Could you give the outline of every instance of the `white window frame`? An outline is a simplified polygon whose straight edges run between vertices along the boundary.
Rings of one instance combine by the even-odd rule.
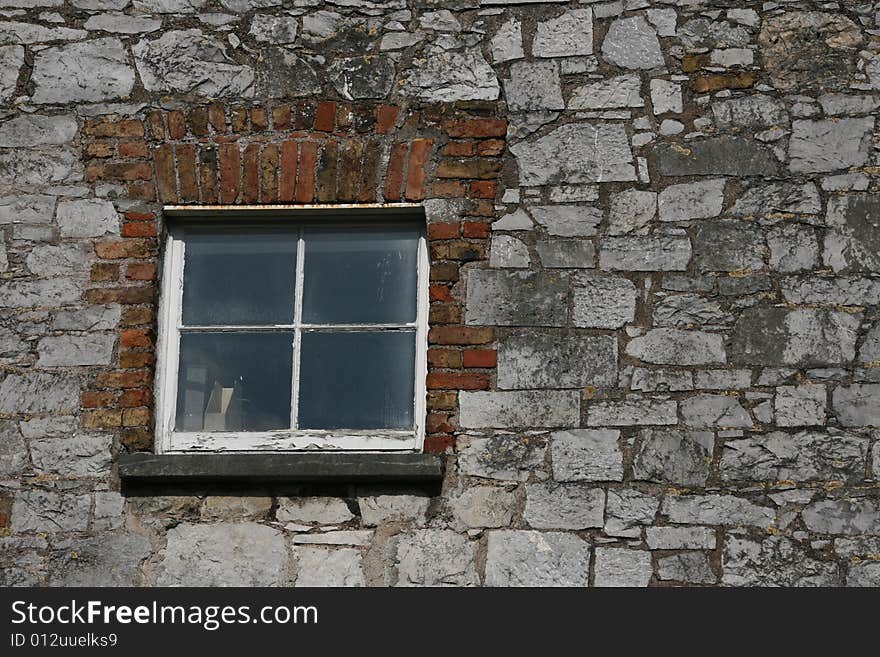
[[[287,452],[299,450],[320,450],[417,452],[422,450],[425,432],[426,402],[429,261],[426,226],[422,206],[415,204],[396,204],[389,206],[262,206],[217,207],[165,206],[163,215],[169,220],[164,252],[158,322],[155,398],[156,453],[231,452]],[[417,259],[417,315],[414,323],[387,325],[325,325],[344,330],[394,328],[415,328],[414,430],[299,430],[196,432],[175,431],[180,336],[182,331],[182,303],[187,223],[174,218],[197,218],[212,228],[241,228],[257,222],[264,226],[267,221],[280,225],[287,221],[300,228],[297,251],[294,324],[274,326],[267,330],[290,330],[295,334],[291,415],[295,421],[298,404],[300,347],[303,324],[301,320],[304,264],[303,227],[319,225],[330,214],[337,220],[328,225],[362,227],[369,224],[388,225],[401,218],[421,222]],[[224,327],[223,331],[252,330],[255,327]],[[352,215],[350,219],[338,221],[342,215]]]

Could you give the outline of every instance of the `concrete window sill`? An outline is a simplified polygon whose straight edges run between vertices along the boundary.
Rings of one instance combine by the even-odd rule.
[[[275,453],[152,454],[140,453],[121,455],[118,459],[119,476],[126,485],[153,484],[182,485],[235,483],[262,484],[331,484],[376,483],[440,484],[444,474],[445,460],[441,455],[417,453]]]

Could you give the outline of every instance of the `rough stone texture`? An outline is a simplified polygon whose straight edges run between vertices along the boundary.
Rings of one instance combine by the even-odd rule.
[[[877,228],[878,201],[873,194],[857,194],[829,200],[826,220],[830,229],[826,234],[824,246],[823,261],[837,272],[880,272],[880,239]]]
[[[249,522],[228,522],[220,524],[182,524],[169,530],[167,534],[167,544],[160,563],[157,584],[162,587],[174,584],[180,586],[285,586],[291,584],[289,559],[283,535],[277,530],[267,526]]]
[[[478,486],[467,489],[451,500],[452,511],[455,518],[462,526],[470,528],[499,527],[507,527],[510,523],[516,503],[514,493],[502,488],[489,486]]]
[[[600,387],[613,385],[617,379],[617,346],[614,340],[607,336],[563,336],[552,333],[531,332],[523,335],[509,338],[500,345],[498,356],[498,387],[502,389],[569,388],[581,388],[589,385]]]
[[[698,550],[703,549],[710,550],[716,548],[716,532],[710,528],[702,527],[688,527],[659,526],[646,528],[646,542],[651,549],[666,550]]]
[[[565,57],[592,54],[593,48],[592,15],[589,8],[570,10],[555,18],[539,22],[535,34],[532,46],[532,54],[536,57],[550,58],[555,57]]]
[[[95,538],[70,538],[54,543],[49,555],[48,570],[48,584],[52,586],[76,587],[113,586],[136,586],[142,583],[140,572],[141,563],[151,552],[151,544],[147,537],[138,534],[125,532],[105,534]]]
[[[658,559],[657,575],[660,580],[673,580],[693,584],[711,584],[717,581],[717,577],[713,573],[705,554],[701,552],[684,552]]]
[[[704,223],[699,228],[694,241],[695,261],[702,272],[714,271],[739,272],[761,269],[763,265],[764,253],[764,240],[761,231],[751,223],[735,221],[726,221],[714,223]]]
[[[12,530],[18,532],[47,532],[86,531],[91,501],[89,496],[73,494],[62,494],[46,490],[33,489],[19,492],[15,496],[12,511]]]
[[[476,438],[462,437],[459,441],[459,469],[462,474],[493,479],[525,481],[532,470],[536,469],[544,462],[547,443],[546,439],[540,436],[518,435],[502,435],[485,438]]]
[[[0,47],[0,102],[6,102],[12,97],[18,78],[19,73],[24,61],[24,48],[16,45],[5,45]]]
[[[111,334],[96,334],[84,336],[60,336],[43,338],[38,345],[39,358],[37,364],[43,367],[74,366],[89,365],[104,365],[109,364],[115,342],[115,336]]]
[[[655,31],[641,16],[619,19],[611,23],[602,45],[602,55],[609,62],[619,67],[631,69],[651,69],[663,66],[664,61],[659,42]]]
[[[643,336],[631,340],[626,348],[626,354],[645,362],[661,364],[697,365],[727,362],[722,336],[698,331],[685,331],[670,329],[654,329]]]
[[[806,386],[782,386],[777,388],[774,400],[775,421],[778,426],[787,427],[818,425],[824,424],[826,419],[825,410],[827,396],[825,386],[819,385]]]
[[[104,38],[40,50],[34,57],[34,71],[32,77],[35,88],[33,101],[37,103],[61,103],[83,101],[92,102],[125,98],[131,93],[135,79],[134,70],[129,64],[128,54],[121,41],[115,38]]]
[[[568,294],[568,280],[563,274],[544,272],[514,272],[483,270],[475,270],[469,273],[467,303],[465,318],[468,324],[510,325],[517,326],[563,326],[566,320],[567,312],[565,301]]]
[[[475,428],[488,427],[559,427],[577,425],[579,416],[579,393],[574,391],[535,391],[463,392],[460,396],[460,421],[462,426]]]
[[[609,226],[608,231],[609,235],[621,235],[633,232],[640,232],[655,216],[657,212],[657,194],[653,192],[632,189],[611,195],[609,207]]]
[[[30,441],[31,459],[36,470],[45,474],[57,474],[70,477],[105,477],[109,474],[112,462],[111,449],[111,436],[104,434],[83,434],[58,438],[45,438]]]
[[[792,125],[792,134],[789,145],[790,167],[793,172],[828,172],[865,164],[869,154],[869,139],[874,127],[874,118],[854,118],[819,121],[794,121]]]
[[[557,432],[552,435],[552,457],[554,478],[558,481],[620,481],[623,477],[623,456],[618,443],[620,435],[619,431],[603,429],[586,429]]]
[[[496,75],[479,50],[470,49],[460,52],[426,52],[420,68],[414,69],[406,80],[403,88],[405,93],[422,100],[448,102],[460,100],[494,100],[499,96],[500,88]]]
[[[703,219],[718,216],[722,211],[725,180],[718,179],[670,186],[664,189],[659,195],[658,201],[659,215],[661,221],[684,221],[692,219]]]
[[[847,386],[839,386],[833,391],[832,402],[834,412],[842,425],[849,427],[872,426],[880,426],[880,384],[855,384]]]
[[[802,514],[802,519],[808,530],[820,533],[856,536],[863,534],[875,534],[880,533],[880,500],[870,497],[827,500],[816,502],[805,508]]]
[[[546,228],[548,235],[567,237],[583,237],[595,235],[597,226],[602,220],[602,212],[595,208],[572,205],[552,205],[550,206],[535,206],[530,208],[531,215],[539,225]]]
[[[575,484],[530,484],[526,490],[526,504],[523,516],[530,526],[536,529],[568,529],[577,530],[600,527],[603,525],[603,512],[605,505],[605,494],[601,489]]]
[[[329,497],[294,497],[290,498],[281,498],[276,513],[276,518],[281,522],[291,521],[301,523],[311,523],[327,525],[346,522],[354,517],[345,502],[341,499]]]
[[[362,564],[362,551],[350,548],[327,549],[318,547],[297,547],[294,552],[298,570],[295,587],[361,587],[366,585]]]
[[[730,535],[725,542],[722,558],[723,584],[731,586],[783,586],[787,587],[800,586],[840,586],[837,564],[812,558],[807,550],[799,544],[781,536],[772,536],[760,541]]]
[[[662,236],[640,238],[628,237],[608,238],[603,240],[600,251],[600,268],[617,271],[680,271],[686,269],[691,257],[691,244],[686,236],[672,235],[660,235]]]
[[[473,586],[479,583],[475,563],[477,544],[466,537],[449,530],[426,529],[403,535],[397,542],[397,586]]]
[[[563,109],[565,105],[562,95],[558,67],[555,62],[518,62],[511,65],[510,70],[510,78],[504,81],[504,90],[511,110],[518,111]]]
[[[671,522],[678,524],[726,525],[742,525],[766,528],[772,526],[775,521],[775,512],[771,508],[758,505],[744,498],[728,495],[707,494],[702,496],[694,495],[674,495],[666,497],[661,506],[661,513],[667,516]]]
[[[568,109],[589,110],[608,109],[622,107],[643,107],[644,102],[640,95],[641,87],[641,81],[637,75],[625,75],[581,87],[575,90],[568,104]]]
[[[600,547],[596,549],[595,570],[595,587],[642,587],[647,586],[652,576],[651,554],[647,551]]]
[[[573,534],[549,532],[497,530],[489,533],[485,585],[490,586],[516,586],[535,587],[546,586],[583,587],[588,585],[590,556],[591,550],[589,544]]]
[[[660,501],[657,496],[640,492],[632,489],[625,489],[615,490],[608,490],[606,509],[606,516],[604,530],[609,536],[639,538],[641,534],[641,527],[652,524],[655,520]]]
[[[771,176],[777,172],[778,163],[776,158],[768,148],[745,138],[727,137],[721,136],[690,142],[685,146],[660,144],[655,148],[660,174],[664,176],[716,176],[720,175],[741,176]]]
[[[574,326],[588,328],[612,329],[619,328],[632,321],[635,315],[637,291],[633,283],[629,279],[599,275],[585,274],[577,277],[573,290],[573,306],[572,317]]]
[[[708,477],[714,442],[714,437],[711,432],[698,431],[659,430],[655,429],[642,431],[640,446],[634,457],[633,475],[636,479],[698,487],[704,486]]]
[[[424,496],[393,494],[359,497],[358,503],[362,519],[365,526],[377,526],[386,522],[400,521],[416,523],[419,527],[425,523],[428,508],[431,498]]]

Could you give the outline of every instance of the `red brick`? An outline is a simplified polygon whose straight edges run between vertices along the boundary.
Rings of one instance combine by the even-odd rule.
[[[90,272],[90,281],[116,281],[119,277],[119,265],[114,263],[107,263],[99,262],[92,265]]]
[[[429,310],[429,324],[433,325],[450,324],[460,324],[462,321],[462,314],[460,306],[455,303],[443,303],[435,302],[430,305]]]
[[[223,105],[219,103],[212,103],[208,109],[208,118],[211,125],[216,133],[221,134],[226,133],[226,124],[225,109]]]
[[[119,153],[119,157],[124,158],[144,158],[148,156],[148,148],[145,141],[120,141],[118,147]]]
[[[147,324],[152,324],[155,318],[155,314],[152,308],[148,307],[130,307],[123,310],[121,321],[121,325],[126,326],[135,326]]]
[[[290,128],[291,122],[291,110],[289,105],[281,105],[272,109],[272,122],[274,130],[286,130]]]
[[[376,202],[379,176],[380,163],[382,152],[379,143],[374,140],[370,140],[367,144],[365,149],[361,166],[361,176],[359,184],[359,188],[358,201],[364,203]]]
[[[296,181],[296,186],[295,201],[302,203],[310,203],[314,201],[315,178],[315,170],[317,159],[317,143],[313,142],[302,142],[300,146],[300,153],[298,171]]]
[[[148,406],[152,400],[152,395],[150,389],[146,388],[141,388],[139,389],[132,389],[126,390],[120,395],[119,402],[119,406],[124,407],[141,407]]]
[[[475,179],[492,179],[497,177],[501,169],[501,160],[480,158],[452,160],[454,159],[443,159],[437,167],[436,176],[440,178]]]
[[[240,189],[240,162],[239,147],[237,143],[227,143],[219,146],[220,180],[220,202],[224,204],[234,204],[238,197]]]
[[[351,104],[346,102],[337,102],[336,121],[337,129],[347,129],[351,127],[353,120],[353,112]]]
[[[156,213],[150,211],[146,212],[134,211],[127,211],[123,214],[126,221],[152,221],[156,219]]]
[[[298,157],[298,150],[297,143],[293,141],[286,141],[282,143],[281,154],[280,178],[279,189],[279,200],[282,202],[292,202],[295,197],[297,175]]]
[[[431,434],[440,433],[453,433],[456,429],[455,424],[450,421],[450,415],[443,413],[429,413],[426,417],[426,431]]]
[[[435,261],[431,263],[429,277],[431,281],[449,281],[456,282],[459,278],[460,264],[455,262],[439,262]]]
[[[473,368],[493,368],[497,366],[497,352],[493,349],[468,349],[463,351],[463,363],[464,367]]]
[[[469,194],[471,198],[475,198],[494,199],[497,193],[498,184],[497,181],[489,181],[484,180],[480,181],[474,181],[470,183],[469,190]]]
[[[213,204],[217,202],[218,198],[217,184],[218,182],[217,172],[218,162],[218,157],[216,149],[212,148],[202,148],[199,152],[199,163],[198,168],[201,198],[201,202],[207,204]]]
[[[96,375],[95,382],[95,386],[99,388],[121,389],[146,387],[150,385],[152,381],[152,376],[149,370],[143,369],[141,370],[124,370],[100,372]]]
[[[342,202],[355,202],[358,197],[358,184],[361,174],[362,141],[351,139],[344,142],[340,154],[338,184],[338,200]]]
[[[469,209],[465,213],[466,216],[479,217],[495,217],[494,202],[495,201],[487,199],[474,199]]]
[[[448,143],[443,149],[443,155],[453,157],[465,157],[474,155],[474,143],[469,141],[457,141]]]
[[[427,394],[426,406],[429,411],[436,410],[456,410],[458,407],[458,393],[449,391],[428,391]]]
[[[151,352],[143,352],[125,351],[120,354],[120,366],[124,368],[142,368],[152,366],[155,360],[155,355]]]
[[[148,118],[149,133],[152,138],[156,140],[163,140],[165,136],[164,115],[163,111],[155,110],[149,113]]]
[[[404,163],[408,148],[406,143],[401,142],[394,145],[391,152],[386,173],[386,181],[384,197],[386,201],[399,201],[401,198],[401,189],[403,184],[404,170]]]
[[[115,287],[111,288],[100,288],[90,289],[86,291],[85,296],[86,301],[91,304],[107,304],[116,303],[126,305],[133,305],[149,303],[153,303],[155,299],[155,290],[151,287]]]
[[[100,409],[102,410],[93,410],[82,413],[81,419],[82,427],[91,429],[101,429],[118,428],[122,422],[122,410]]]
[[[334,131],[336,111],[336,103],[331,101],[323,101],[318,103],[315,116],[314,128],[319,131],[330,132]]]
[[[482,222],[468,221],[463,223],[462,233],[464,237],[482,239],[488,238],[490,233],[491,227],[488,222]]]
[[[461,227],[459,223],[430,223],[428,226],[428,238],[436,240],[439,239],[454,239],[460,236]]]
[[[252,108],[250,111],[250,118],[252,131],[265,131],[268,126],[268,117],[265,108]]]
[[[497,137],[505,137],[507,130],[507,122],[499,119],[472,119],[468,120],[449,121],[443,124],[444,129],[450,137],[459,138],[474,138]]]
[[[126,272],[126,278],[130,280],[155,280],[157,275],[157,266],[153,263],[133,263],[128,265]]]
[[[426,436],[423,448],[425,453],[429,453],[442,454],[454,451],[456,441],[455,436],[444,434]]]
[[[149,426],[151,423],[152,416],[149,408],[140,407],[136,408],[127,408],[123,410],[122,421],[122,426],[127,427]]]
[[[294,127],[298,130],[309,130],[313,128],[315,115],[315,106],[314,102],[307,100],[297,102],[294,118]]]
[[[273,144],[267,144],[263,149],[260,166],[261,172],[261,194],[260,198],[262,203],[274,203],[278,201],[278,174],[279,154],[277,145]]]
[[[86,159],[92,159],[112,157],[116,151],[113,141],[96,141],[91,143],[87,143],[83,150],[83,157]]]
[[[126,184],[126,196],[131,200],[139,200],[151,202],[156,201],[156,192],[152,182],[130,182]]]
[[[429,344],[462,345],[476,345],[489,343],[493,341],[494,337],[494,330],[489,327],[442,326],[440,327],[432,327],[429,331]]]
[[[178,198],[177,196],[176,179],[172,146],[166,144],[158,147],[153,150],[153,155],[159,198],[162,202],[177,202]]]
[[[505,146],[505,141],[502,139],[489,139],[478,143],[477,150],[478,155],[483,156],[498,156],[503,153]]]
[[[445,285],[437,285],[435,284],[430,286],[429,291],[429,297],[431,301],[436,301],[451,302],[455,300],[452,295],[449,286]]]
[[[461,351],[454,349],[441,349],[433,348],[428,350],[427,355],[427,361],[430,367],[445,368],[461,368],[462,364],[462,356]]]
[[[148,348],[153,346],[153,342],[149,335],[149,330],[145,329],[127,329],[121,332],[120,343],[122,348]]]
[[[182,139],[186,133],[185,115],[181,110],[174,110],[168,113],[168,127],[170,138],[174,140]]]
[[[431,195],[437,198],[459,198],[467,196],[467,184],[457,180],[436,180],[431,187]]]
[[[485,248],[483,244],[470,242],[461,240],[454,240],[450,241],[440,241],[431,243],[430,248],[433,260],[452,260],[470,262],[477,260],[483,259],[485,252]]]
[[[143,123],[139,120],[134,119],[118,120],[102,119],[90,119],[85,121],[83,128],[83,134],[99,137],[142,137],[144,133]]]
[[[405,195],[407,200],[414,201],[418,201],[424,199],[425,195],[425,182],[426,174],[425,169],[428,157],[433,144],[433,140],[427,139],[415,139],[412,143],[408,167],[406,188]]]
[[[339,147],[337,142],[333,141],[329,141],[323,144],[317,169],[316,182],[316,196],[319,203],[332,203],[337,201],[337,172],[339,152]]]
[[[248,113],[246,109],[242,108],[237,108],[231,111],[230,120],[231,128],[233,133],[246,133],[248,128]]]
[[[246,204],[254,204],[259,202],[259,179],[260,145],[256,143],[251,143],[244,150],[242,168],[242,202]]]
[[[188,118],[191,133],[196,136],[204,136],[208,134],[208,112],[206,108],[202,107],[198,107],[190,110]]]
[[[427,388],[432,389],[484,390],[489,389],[489,377],[486,373],[458,372],[429,372],[427,376]]]
[[[157,234],[157,228],[155,223],[147,222],[130,222],[132,223],[127,223],[122,226],[121,235],[124,237],[155,237]]]
[[[196,147],[192,144],[183,144],[175,146],[175,152],[177,160],[180,200],[184,202],[195,202],[199,200],[196,169]]]
[[[155,255],[155,245],[153,240],[145,239],[126,239],[122,240],[109,240],[96,242],[94,246],[96,254],[99,258],[107,260],[111,259],[130,258],[146,258]]]
[[[382,105],[377,110],[377,126],[376,130],[378,134],[388,134],[395,125],[400,108],[397,106]]]
[[[82,408],[105,408],[114,406],[116,401],[116,394],[108,391],[86,391],[82,393],[81,402]]]

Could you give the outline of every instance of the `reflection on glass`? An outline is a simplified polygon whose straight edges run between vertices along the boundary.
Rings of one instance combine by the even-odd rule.
[[[300,374],[299,425],[300,429],[413,429],[413,395],[415,336],[411,331],[379,332],[321,332],[303,332]]]
[[[183,309],[183,321],[185,325],[244,325],[289,324],[293,322],[297,238],[297,231],[228,232],[187,234],[185,250]]]
[[[400,225],[393,227],[384,226],[356,230],[337,228],[305,229],[305,253],[303,322],[324,324],[335,323],[404,323],[416,321],[417,251],[419,231],[417,226]]]
[[[176,431],[261,431],[290,428],[293,333],[246,333],[188,333],[181,335],[176,422]]]

